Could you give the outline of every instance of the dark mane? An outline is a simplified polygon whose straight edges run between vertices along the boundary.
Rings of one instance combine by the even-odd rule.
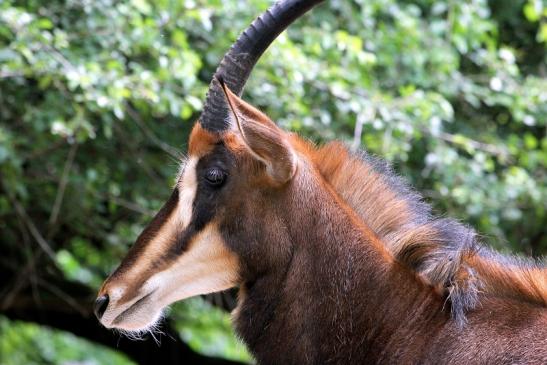
[[[453,316],[462,325],[465,321],[465,313],[476,306],[481,296],[506,297],[547,308],[547,268],[539,263],[502,256],[480,245],[474,230],[453,219],[434,217],[430,207],[417,192],[395,173],[387,162],[362,151],[356,153],[350,152],[346,146],[338,142],[332,142],[318,148],[299,140],[298,145],[310,156],[325,179],[343,199],[381,239],[395,259],[415,272],[424,281],[446,297]]]

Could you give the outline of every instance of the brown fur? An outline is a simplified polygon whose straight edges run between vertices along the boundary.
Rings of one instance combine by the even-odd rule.
[[[546,357],[542,341],[547,318],[542,310],[529,304],[502,300],[493,296],[481,299],[482,308],[469,311],[467,325],[462,327],[445,314],[445,300],[430,284],[416,278],[411,267],[394,260],[385,243],[342,197],[325,177],[323,170],[307,146],[293,140],[293,146],[302,154],[298,174],[287,186],[273,190],[265,186],[248,185],[248,176],[261,172],[244,167],[253,160],[243,150],[236,154],[238,175],[233,184],[249,194],[242,201],[232,192],[225,192],[230,198],[222,202],[227,218],[222,225],[228,245],[241,257],[243,281],[240,304],[234,315],[237,330],[261,364],[292,363],[320,364],[329,363],[541,363]]]
[[[477,304],[477,297],[481,292],[487,295],[505,296],[547,308],[547,270],[534,264],[498,257],[480,250],[473,231],[453,221],[436,219],[431,216],[429,207],[384,164],[378,167],[379,161],[368,157],[362,158],[351,153],[343,143],[333,142],[318,148],[294,135],[292,139],[293,144],[312,159],[324,178],[331,184],[333,188],[370,227],[382,240],[394,257],[408,267],[414,269],[424,281],[449,296],[450,300],[456,304],[453,313],[462,317],[463,313]],[[447,237],[446,229],[456,231],[453,237]]]
[[[499,295],[547,307],[547,269],[522,260],[510,259],[501,257],[497,257],[490,252],[487,256],[477,255],[472,255],[467,258],[465,263],[474,269],[483,284],[484,292],[494,295]]]
[[[423,363],[542,364],[547,362],[547,314],[545,303],[544,268],[519,264],[480,249],[472,230],[452,220],[435,218],[426,204],[383,163],[366,155],[355,156],[339,143],[318,148],[279,129],[272,123],[268,128],[253,128],[257,135],[244,136],[235,132],[236,127],[216,138],[196,126],[190,140],[190,148],[194,154],[202,153],[194,169],[196,190],[193,201],[191,222],[174,235],[168,247],[158,247],[167,255],[185,263],[184,269],[195,268],[189,247],[197,249],[202,232],[213,226],[219,244],[225,245],[221,253],[233,257],[231,272],[237,271],[235,282],[240,285],[240,301],[234,315],[234,326],[260,364]],[[283,165],[276,164],[276,154],[253,151],[255,143],[244,138],[271,139],[283,157],[294,153],[297,170],[285,184],[271,179]],[[209,270],[202,270],[193,282],[161,281],[159,288],[167,287],[183,292],[191,287],[194,293],[202,293],[195,283],[208,278]],[[206,173],[220,168],[226,177],[221,185],[209,185]],[[121,318],[140,326],[139,318],[147,315],[131,307],[131,316]],[[133,250],[120,266],[130,270],[136,254],[142,260],[143,254]],[[149,301],[147,309],[157,311],[170,303]],[[239,99],[232,109],[234,113],[251,110]],[[124,275],[125,280],[138,287],[131,275]],[[265,125],[251,118],[245,123]],[[152,222],[160,221],[166,212],[160,213]],[[156,245],[153,240],[141,245]]]
[[[273,187],[258,177],[267,173],[249,150],[232,150],[238,175],[232,183],[234,191],[225,191],[221,229],[229,247],[241,257],[243,280],[240,305],[235,313],[236,328],[260,363],[396,363],[540,363],[547,360],[543,342],[547,317],[543,306],[532,300],[527,290],[515,291],[515,268],[502,267],[508,280],[484,269],[484,263],[476,258],[501,262],[480,250],[473,231],[452,220],[434,218],[427,205],[383,164],[369,157],[360,158],[351,154],[340,143],[318,148],[288,133],[292,148],[300,155],[298,173],[286,185]],[[495,283],[509,282],[508,293],[495,292]],[[453,318],[446,317],[446,306],[451,306]],[[237,191],[244,192],[243,200]]]
[[[220,136],[216,133],[208,131],[201,126],[201,123],[197,122],[194,126],[189,137],[189,143],[188,154],[198,157],[203,156],[211,152],[215,145],[221,140]]]

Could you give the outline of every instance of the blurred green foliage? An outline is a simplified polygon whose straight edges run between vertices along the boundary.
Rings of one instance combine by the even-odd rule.
[[[0,318],[0,360],[2,364],[39,365],[64,363],[94,365],[108,364],[113,365],[128,365],[133,364],[125,356],[105,347],[99,346],[67,333],[46,328],[33,324],[21,322],[12,322],[1,316]]]
[[[547,76],[547,5],[541,0],[330,0],[282,34],[259,63],[243,96],[263,109],[281,125],[320,142],[340,138],[386,158],[442,212],[474,225],[496,249],[538,255],[546,254]],[[201,108],[208,82],[223,53],[252,19],[270,5],[270,1],[128,0],[2,0],[0,4],[0,242],[5,259],[0,264],[8,268],[25,266],[40,252],[69,279],[97,288],[110,270],[114,268],[148,220],[167,197],[175,175],[179,153],[184,150],[188,133]],[[249,360],[229,329],[227,316],[198,299],[176,307],[171,312],[184,339],[198,351]],[[62,362],[88,352],[102,360],[102,350],[45,329],[1,319],[3,363],[21,363],[16,353],[23,342],[12,343],[14,331],[28,337],[27,361],[35,361],[33,351],[48,347],[47,362]],[[56,344],[65,341],[77,348],[71,353]]]
[[[184,341],[194,349],[208,355],[224,356],[232,359],[236,359],[250,362],[251,358],[241,341],[236,338],[232,328],[230,320],[224,311],[199,298],[191,298],[174,305],[170,314],[178,324],[178,328]]]

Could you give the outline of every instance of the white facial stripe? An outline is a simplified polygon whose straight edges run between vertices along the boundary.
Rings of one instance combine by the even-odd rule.
[[[196,167],[198,160],[196,157],[190,157],[186,163],[182,175],[177,183],[179,191],[179,199],[176,207],[155,237],[147,246],[148,251],[152,255],[162,252],[169,248],[168,245],[172,244],[172,239],[174,232],[178,232],[186,229],[192,219],[193,209],[193,203],[196,195],[197,189]]]
[[[239,269],[239,262],[235,254],[228,250],[215,225],[210,224],[194,237],[189,249],[184,253],[167,269],[154,275],[147,280],[140,292],[151,293],[150,300],[123,318],[122,322],[116,323],[115,327],[130,331],[139,331],[154,325],[164,308],[177,301],[198,295],[221,291],[233,287],[237,284]],[[124,305],[108,316],[103,317],[101,321],[106,327],[111,327],[113,319],[141,298],[136,298],[132,302]]]
[[[227,289],[237,285],[239,270],[239,262],[236,255],[227,248],[215,223],[209,223],[204,229],[197,233],[190,243],[188,249],[177,258],[168,268],[151,276],[138,292],[144,295],[151,292],[150,299],[145,304],[124,316],[122,322],[114,324],[116,327],[131,331],[137,331],[152,325],[161,315],[161,310],[174,302],[193,296],[215,292]],[[192,207],[197,191],[197,183],[196,166],[198,161],[197,157],[190,157],[178,182],[179,198],[177,206],[151,242],[146,247],[141,257],[150,259],[165,251],[172,242],[173,234],[185,229],[190,223],[193,214]],[[140,296],[118,307],[113,300],[100,321],[107,327],[111,327],[115,318],[138,301],[142,296]],[[133,266],[127,276],[137,275],[144,266],[138,264]],[[123,294],[123,288],[118,287],[115,297],[110,299],[117,299]]]
[[[198,295],[211,293],[231,288],[237,284],[239,265],[235,254],[228,250],[218,230],[214,224],[210,224],[196,236],[190,246],[189,250],[179,257],[175,263],[168,269],[151,277],[148,282],[150,286],[160,286],[163,294],[160,302],[165,306],[179,300]]]
[[[125,276],[130,278],[138,275],[146,266],[148,261],[160,255],[167,250],[172,242],[173,233],[186,229],[192,218],[192,207],[197,188],[196,167],[198,159],[195,157],[190,157],[186,162],[182,174],[179,178],[177,184],[179,191],[179,200],[176,207],[164,223],[151,242],[148,242],[141,257],[141,261],[132,265]],[[118,286],[110,289],[109,295],[111,304],[103,316],[101,322],[108,326],[114,319],[118,315],[131,306],[139,297],[121,305],[115,305],[118,300],[122,297],[125,290],[125,286]],[[146,286],[141,292],[147,292]]]
[[[178,184],[179,194],[179,201],[177,209],[177,219],[183,228],[187,227],[192,217],[192,206],[196,195],[197,187],[196,167],[198,160],[196,157],[190,157],[186,164],[181,178]]]
[[[192,207],[197,188],[196,169],[198,158],[191,156],[187,161],[182,174],[177,183],[179,191],[179,199],[177,206],[164,223],[151,242],[147,243],[141,258],[150,258],[157,257],[160,253],[165,251],[172,242],[173,232],[179,231],[185,229],[191,221],[192,215]],[[129,276],[138,274],[146,263],[143,262],[131,265]]]

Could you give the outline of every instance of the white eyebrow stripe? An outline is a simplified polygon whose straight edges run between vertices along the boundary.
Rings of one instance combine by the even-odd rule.
[[[177,217],[178,222],[185,228],[189,225],[192,217],[193,209],[193,204],[197,190],[197,181],[196,170],[198,159],[199,158],[190,156],[186,163],[181,177],[178,182],[179,194],[179,199],[177,211],[178,212]]]
[[[175,182],[175,186],[176,188],[179,184],[185,171],[186,167],[188,164],[189,158],[185,156],[185,157],[181,159],[178,170],[176,176]]]

